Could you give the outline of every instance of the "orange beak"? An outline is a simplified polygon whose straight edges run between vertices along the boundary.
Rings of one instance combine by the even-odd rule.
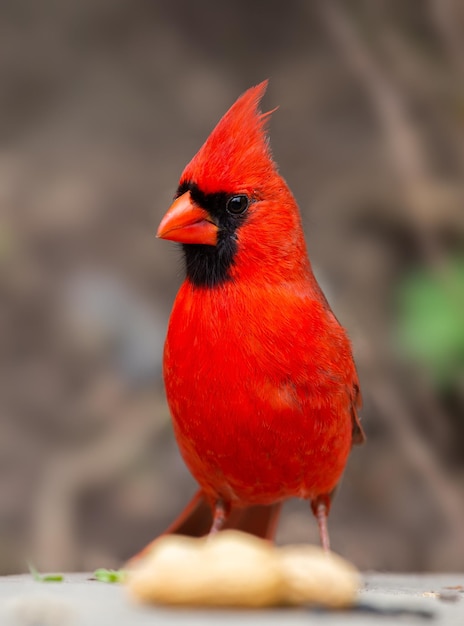
[[[194,204],[191,197],[190,192],[186,192],[175,200],[163,218],[159,226],[157,233],[157,237],[164,239],[187,244],[197,244],[216,245],[218,228],[211,218],[208,212]]]

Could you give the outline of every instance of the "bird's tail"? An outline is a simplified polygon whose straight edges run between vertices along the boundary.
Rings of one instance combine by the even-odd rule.
[[[270,540],[274,540],[279,515],[283,503],[277,503],[270,505],[258,505],[240,508],[233,508],[223,529],[234,529],[249,533],[258,537]],[[211,507],[203,491],[199,490],[181,513],[163,534],[176,534],[194,537],[200,537],[208,534],[212,524],[213,519]],[[157,537],[144,548],[129,561],[129,566],[148,554],[157,542]]]

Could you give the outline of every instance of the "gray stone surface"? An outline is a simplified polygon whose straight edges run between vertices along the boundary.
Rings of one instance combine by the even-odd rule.
[[[64,583],[37,583],[27,575],[0,578],[0,626],[117,626],[180,625],[191,626],[217,624],[252,626],[280,624],[299,625],[317,624],[331,626],[379,624],[385,626],[407,624],[427,624],[453,626],[464,626],[464,574],[430,575],[403,575],[370,573],[364,575],[365,587],[360,591],[358,607],[352,611],[334,612],[307,609],[289,610],[244,611],[182,610],[136,606],[129,601],[122,586],[91,581],[86,574],[66,574]]]

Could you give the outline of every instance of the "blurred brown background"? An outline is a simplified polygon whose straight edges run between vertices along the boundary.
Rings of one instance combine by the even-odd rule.
[[[27,557],[39,568],[67,570],[115,567],[149,541],[171,521],[195,488],[174,444],[161,378],[162,347],[169,310],[183,274],[180,255],[173,245],[155,240],[155,230],[175,191],[180,173],[223,113],[246,88],[270,77],[264,108],[280,107],[271,120],[273,154],[301,206],[312,262],[337,316],[349,329],[362,382],[367,445],[354,451],[330,519],[333,547],[363,568],[395,570],[450,570],[462,567],[464,552],[464,5],[458,0],[403,1],[399,0],[226,2],[167,0],[2,0],[0,10],[0,574],[24,571]],[[280,541],[317,541],[317,529],[306,502],[287,505],[278,536]]]

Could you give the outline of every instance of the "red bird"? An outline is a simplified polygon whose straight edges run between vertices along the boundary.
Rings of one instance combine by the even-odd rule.
[[[182,243],[187,275],[174,302],[164,352],[164,381],[178,445],[185,461],[201,488],[185,512],[168,531],[199,535],[229,527],[240,528],[261,536],[272,537],[282,501],[292,497],[308,499],[318,520],[323,548],[329,549],[327,521],[331,497],[342,474],[353,443],[361,443],[365,438],[357,414],[360,398],[358,380],[348,337],[332,312],[312,272],[307,253],[298,206],[271,156],[265,129],[270,113],[261,114],[258,107],[267,85],[267,80],[244,93],[223,117],[182,174],[175,199],[159,226],[157,237]]]

